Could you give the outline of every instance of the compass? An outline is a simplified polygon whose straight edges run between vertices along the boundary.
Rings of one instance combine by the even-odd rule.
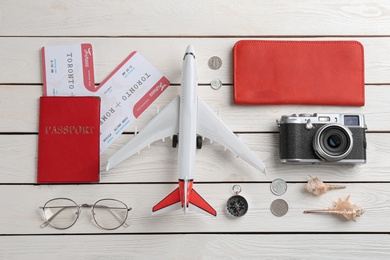
[[[242,189],[239,185],[234,185],[232,189],[235,194],[235,195],[229,198],[227,202],[227,210],[232,216],[236,217],[240,217],[245,215],[248,210],[248,203],[246,199],[238,194],[240,193]]]

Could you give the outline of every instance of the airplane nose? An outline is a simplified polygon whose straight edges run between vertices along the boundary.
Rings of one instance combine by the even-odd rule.
[[[195,60],[195,51],[192,45],[188,45],[187,50],[186,48],[186,52],[183,58],[183,60],[185,59],[187,55],[191,55]]]
[[[186,51],[186,53],[190,53],[195,54],[195,51],[193,46],[192,45],[188,45]]]

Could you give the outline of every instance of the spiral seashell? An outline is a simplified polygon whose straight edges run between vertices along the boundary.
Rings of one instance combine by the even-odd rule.
[[[310,176],[309,175],[310,179],[306,185],[305,183],[305,189],[309,192],[313,194],[318,196],[319,195],[325,194],[328,190],[337,189],[342,189],[347,187],[344,185],[340,185],[326,184],[321,180],[316,177],[314,178]]]

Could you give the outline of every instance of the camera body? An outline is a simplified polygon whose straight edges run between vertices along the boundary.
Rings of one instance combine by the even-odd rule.
[[[279,129],[280,161],[284,163],[317,164],[321,164],[325,163],[336,164],[340,163],[345,164],[360,164],[366,162],[366,127],[363,114],[316,114],[283,115],[278,123]]]

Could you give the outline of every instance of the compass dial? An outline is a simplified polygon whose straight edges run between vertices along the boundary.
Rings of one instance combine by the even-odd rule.
[[[246,214],[246,213],[248,209],[248,204],[245,198],[239,195],[235,195],[231,197],[230,197],[228,201],[227,202],[227,211],[232,215],[236,217],[240,217]]]

